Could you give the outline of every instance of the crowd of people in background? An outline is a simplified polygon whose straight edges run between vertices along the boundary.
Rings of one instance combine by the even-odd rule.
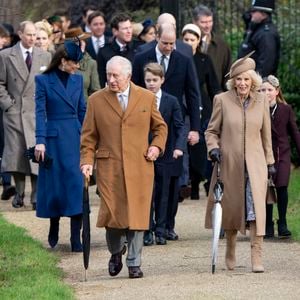
[[[193,8],[191,21],[178,30],[175,17],[168,13],[160,14],[155,23],[150,17],[141,22],[133,22],[131,15],[124,12],[115,13],[108,24],[105,15],[94,6],[83,7],[82,24],[72,24],[68,11],[59,11],[39,21],[23,21],[15,32],[10,24],[0,24],[0,143],[2,192],[1,199],[8,200],[13,196],[12,205],[16,209],[24,206],[26,176],[30,176],[31,182],[30,202],[38,217],[50,219],[48,238],[50,247],[55,247],[59,240],[59,221],[61,217],[70,217],[71,252],[82,252],[80,236],[82,212],[81,200],[84,176],[96,175],[100,206],[97,226],[106,228],[106,238],[111,257],[109,261],[109,275],[116,276],[122,269],[122,256],[128,247],[127,264],[130,278],[140,278],[144,273],[140,270],[142,246],[166,245],[168,240],[175,241],[180,238],[175,229],[178,204],[186,198],[200,200],[199,186],[202,182],[208,199],[205,227],[211,228],[211,212],[214,201],[212,188],[216,180],[216,164],[221,165],[221,177],[226,187],[222,204],[223,210],[222,226],[227,242],[225,259],[227,268],[233,270],[236,264],[235,250],[237,231],[245,234],[246,228],[250,230],[252,272],[263,272],[262,257],[262,238],[274,238],[273,205],[265,202],[268,177],[272,177],[277,190],[278,222],[278,236],[285,238],[291,236],[286,219],[288,200],[287,190],[291,163],[290,137],[294,140],[300,158],[300,135],[292,108],[286,103],[276,74],[280,56],[280,37],[271,19],[276,5],[274,0],[255,0],[243,17],[245,22],[245,34],[238,53],[238,60],[233,63],[230,47],[214,29],[214,14],[208,6],[200,5]],[[28,155],[29,148],[34,146],[33,155]]]

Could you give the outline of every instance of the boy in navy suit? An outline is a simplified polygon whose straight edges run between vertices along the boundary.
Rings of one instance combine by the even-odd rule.
[[[153,231],[155,234],[155,240],[157,245],[165,245],[167,239],[172,240],[178,240],[178,235],[174,232],[175,222],[175,217],[178,205],[178,189],[179,191],[178,179],[182,170],[182,158],[184,146],[186,138],[184,131],[184,122],[179,102],[176,97],[166,93],[161,90],[161,86],[164,80],[163,68],[157,63],[149,63],[144,68],[144,76],[146,88],[151,91],[156,95],[157,103],[157,107],[168,127],[168,137],[165,150],[164,155],[156,160],[154,165],[155,169],[155,178],[150,219],[150,226],[149,231],[146,231],[144,237],[144,245],[153,245]]]

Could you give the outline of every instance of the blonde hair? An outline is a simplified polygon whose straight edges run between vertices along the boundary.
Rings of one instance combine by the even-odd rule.
[[[49,38],[51,36],[53,32],[53,28],[47,20],[43,19],[44,20],[39,21],[34,24],[37,30],[42,30],[46,32]]]
[[[279,82],[278,78],[273,75],[269,75],[269,76],[263,78],[263,83],[266,82],[273,86],[278,92],[278,95],[276,97],[276,102],[279,103],[287,104],[286,100],[285,100],[280,86],[280,82]]]
[[[251,90],[253,91],[257,91],[260,87],[262,83],[262,79],[261,77],[256,71],[252,70],[248,70],[244,72],[243,72],[250,76],[250,77],[252,81]],[[239,74],[234,77],[229,79],[226,84],[227,89],[229,90],[233,90],[235,87],[235,80],[236,78]]]

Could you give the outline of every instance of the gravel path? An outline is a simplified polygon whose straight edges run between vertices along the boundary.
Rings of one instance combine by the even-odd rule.
[[[54,252],[61,258],[60,267],[65,271],[65,282],[74,288],[77,298],[82,300],[107,299],[113,300],[138,299],[244,299],[300,299],[300,244],[288,241],[271,240],[264,243],[264,259],[265,273],[255,274],[251,272],[249,237],[238,236],[237,251],[237,268],[233,271],[226,271],[224,261],[225,241],[221,240],[219,247],[219,258],[215,275],[211,274],[210,256],[211,246],[211,231],[203,229],[206,200],[197,201],[187,200],[180,204],[177,219],[176,230],[180,237],[179,241],[170,242],[165,246],[156,246],[144,247],[142,269],[144,273],[144,279],[129,280],[126,265],[117,277],[111,278],[107,271],[107,264],[110,256],[107,250],[105,242],[105,231],[95,227],[98,210],[98,203],[93,187],[90,192],[91,204],[92,243],[91,248],[90,265],[87,275],[87,282],[84,281],[84,270],[82,264],[82,254],[74,254],[70,252],[69,237],[69,218],[62,218],[59,244],[55,250],[49,249],[47,238],[49,221],[36,218],[34,212],[30,210],[29,197],[25,199],[27,207],[23,209],[13,209],[10,201],[0,201],[0,210],[8,221],[27,229],[31,236],[41,241],[45,247]],[[206,199],[202,194],[200,199]]]

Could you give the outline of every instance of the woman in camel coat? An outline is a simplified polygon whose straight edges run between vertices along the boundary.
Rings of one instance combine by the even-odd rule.
[[[245,235],[246,227],[250,227],[252,268],[253,272],[264,272],[261,262],[261,249],[265,228],[265,204],[268,172],[274,172],[273,161],[270,120],[268,103],[264,96],[256,91],[261,83],[261,78],[255,71],[255,62],[250,58],[242,58],[235,62],[231,67],[228,85],[229,91],[215,96],[213,111],[207,130],[205,134],[209,156],[213,162],[220,162],[221,178],[224,184],[224,195],[222,201],[223,214],[222,223],[227,238],[226,261],[227,269],[232,270],[235,266],[235,245],[238,230]],[[211,212],[214,204],[213,189],[216,179],[216,168],[214,168],[207,207],[205,224],[206,228],[212,228]]]

